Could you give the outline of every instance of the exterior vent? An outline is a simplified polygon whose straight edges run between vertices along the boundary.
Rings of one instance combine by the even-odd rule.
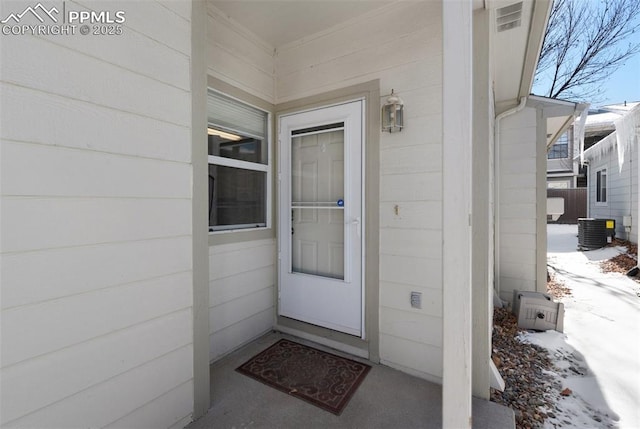
[[[500,32],[512,29],[521,26],[522,12],[522,7],[523,3],[519,2],[502,8],[497,9],[497,16],[496,20],[497,24],[497,31]]]
[[[555,330],[559,332],[563,332],[564,311],[564,304],[553,301],[550,295],[537,292],[523,291],[513,290],[513,311],[518,321],[518,328],[543,331],[546,330]]]

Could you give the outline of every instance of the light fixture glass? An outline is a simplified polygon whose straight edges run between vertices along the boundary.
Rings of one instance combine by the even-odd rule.
[[[238,141],[242,139],[242,137],[237,135],[219,130],[212,128],[208,127],[208,135],[213,135],[218,136],[226,140],[234,141]]]
[[[383,132],[388,131],[388,132],[401,131],[403,127],[403,108],[404,106],[401,98],[396,95],[393,90],[382,107],[381,114],[381,123]]]

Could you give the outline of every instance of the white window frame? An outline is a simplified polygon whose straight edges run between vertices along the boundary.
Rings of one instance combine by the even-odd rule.
[[[595,206],[608,206],[609,188],[609,181],[607,169],[606,167],[599,169],[595,171]],[[606,178],[604,187],[605,193],[605,197],[604,201],[600,201],[601,190],[602,188],[601,183],[598,179],[599,175],[601,178],[603,171]]]
[[[235,168],[253,171],[263,172],[267,174],[266,183],[266,226],[256,227],[255,224],[239,224],[219,226],[213,227],[209,225],[209,235],[224,234],[240,232],[267,230],[272,229],[272,190],[273,186],[272,169],[272,113],[264,109],[228,94],[209,87],[208,90],[220,94],[237,102],[261,111],[267,114],[266,119],[267,125],[265,138],[267,147],[267,164],[256,163],[217,156],[212,155],[208,155],[208,165],[212,165]],[[222,127],[213,123],[208,122],[208,126],[228,132],[241,134],[250,137],[263,139],[261,137],[252,135],[244,131],[238,131],[228,127]]]

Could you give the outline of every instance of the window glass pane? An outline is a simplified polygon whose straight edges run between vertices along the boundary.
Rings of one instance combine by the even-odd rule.
[[[568,156],[568,145],[565,144],[563,145],[554,144],[548,154],[548,159],[558,159],[567,158]]]
[[[309,274],[337,279],[344,279],[344,204],[338,204],[344,197],[344,130],[339,130],[292,137],[291,160],[291,204],[292,208],[291,249],[292,254],[291,267],[292,272]]]
[[[254,171],[253,167],[262,170],[269,165],[268,113],[210,89],[207,97],[208,131],[208,155],[217,158],[209,158],[209,219],[210,230],[250,228],[267,226],[267,202],[269,173],[264,171]],[[223,162],[220,158],[244,162],[249,164]],[[218,165],[223,163],[234,167]]]
[[[258,227],[266,227],[266,193],[267,173],[209,164],[209,221],[210,229],[227,229],[231,226]]]
[[[568,150],[568,133],[564,133],[562,136],[561,135],[551,148],[548,153],[548,159],[555,159],[568,158],[569,155]]]
[[[208,139],[208,154],[210,155],[263,164],[267,164],[267,157],[268,153],[266,144],[266,140],[243,136],[239,135],[235,135],[217,130],[210,127]],[[221,135],[215,135],[211,133],[220,132]]]
[[[606,199],[607,177],[606,170],[601,170],[596,172],[596,202],[605,202],[608,200]]]
[[[333,210],[305,207],[292,210],[291,252],[291,268],[292,272],[326,277],[344,280],[344,212],[340,210]]]

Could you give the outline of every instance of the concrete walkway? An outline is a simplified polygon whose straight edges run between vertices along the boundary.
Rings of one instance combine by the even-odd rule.
[[[304,340],[277,333],[270,333],[211,366],[211,383],[212,407],[206,416],[188,426],[188,429],[231,428],[392,428],[397,429],[424,428],[440,428],[442,423],[441,412],[441,386],[416,378],[382,365],[374,366],[341,415],[337,416],[258,382],[234,371],[237,367],[281,338],[286,338],[353,359],[359,359]],[[474,429],[514,429],[514,414],[510,409],[494,403],[474,399]]]
[[[587,403],[589,407],[609,415],[620,429],[640,429],[640,285],[622,274],[601,272],[599,263],[618,254],[619,250],[609,247],[598,250],[580,252],[576,250],[578,229],[577,225],[548,225],[548,263],[559,280],[572,290],[572,295],[562,299],[565,305],[565,315],[564,332],[566,336],[566,344],[575,350],[573,354],[584,360],[589,370],[582,376],[566,377],[564,385],[571,388],[575,394]],[[589,427],[607,427],[594,422],[588,413]],[[570,410],[574,424],[578,427],[586,427],[576,423],[576,410]]]

